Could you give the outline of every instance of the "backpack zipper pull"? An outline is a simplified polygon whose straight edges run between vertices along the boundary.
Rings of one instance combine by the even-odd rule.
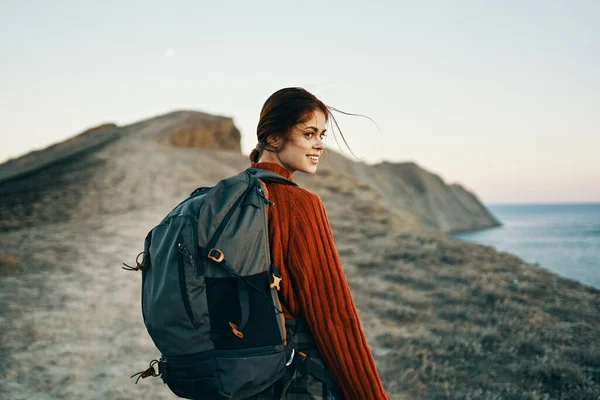
[[[142,270],[142,271],[146,268],[143,266],[144,260],[143,256],[141,261],[140,263],[139,257],[142,255],[146,256],[144,252],[141,252],[137,255],[136,260],[136,265],[137,266],[133,267],[123,262],[124,267],[121,268],[128,271],[138,271]]]
[[[188,258],[191,264],[193,265],[193,258],[186,248],[182,243],[178,243],[178,251]]]
[[[274,207],[274,202],[273,202],[267,198],[261,185],[260,184],[257,188],[257,191],[262,198],[264,199],[265,203],[266,204],[271,205],[269,206]]]

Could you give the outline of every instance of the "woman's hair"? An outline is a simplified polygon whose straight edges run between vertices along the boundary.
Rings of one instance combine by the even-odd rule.
[[[315,110],[320,110],[326,116],[326,122],[331,118],[335,124],[346,145],[346,141],[338,126],[337,122],[331,113],[332,110],[347,114],[336,109],[326,105],[314,95],[303,88],[295,87],[281,89],[272,94],[266,101],[262,108],[257,128],[257,135],[258,143],[249,156],[251,162],[258,162],[261,155],[264,150],[271,151],[278,151],[285,143],[289,132],[292,127],[297,124],[309,120],[312,116]],[[267,139],[270,138],[280,138],[280,146],[276,147],[269,143]]]

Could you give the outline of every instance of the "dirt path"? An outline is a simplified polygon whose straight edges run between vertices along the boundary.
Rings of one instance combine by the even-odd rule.
[[[84,222],[58,224],[6,233],[0,236],[0,254],[8,254],[19,259],[19,264],[1,275],[0,306],[3,310],[0,321],[3,359],[0,382],[0,397],[8,399],[58,399],[73,398],[90,399],[173,398],[159,379],[134,385],[129,376],[145,367],[147,362],[158,355],[143,325],[140,308],[140,294],[141,274],[121,270],[121,262],[131,263],[141,248],[144,236],[151,226],[147,221],[155,221],[165,212],[158,207],[124,214],[94,218]]]

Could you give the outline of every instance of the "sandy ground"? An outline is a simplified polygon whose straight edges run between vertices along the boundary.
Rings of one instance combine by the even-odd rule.
[[[3,399],[97,399],[174,398],[160,379],[135,385],[129,377],[134,373],[146,368],[148,362],[159,355],[152,343],[141,318],[140,299],[141,274],[122,270],[121,262],[131,263],[141,246],[145,233],[153,226],[146,221],[154,221],[165,212],[160,209],[147,209],[143,211],[94,218],[84,222],[58,224],[12,232],[0,235],[0,252],[19,258],[19,264],[1,276],[0,303],[4,309],[0,318],[3,361],[1,366],[0,392]]]

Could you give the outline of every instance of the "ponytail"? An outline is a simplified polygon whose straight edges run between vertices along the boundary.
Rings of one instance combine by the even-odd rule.
[[[259,142],[251,152],[249,157],[251,162],[258,162],[259,159],[262,153],[266,146],[262,143],[259,140]]]
[[[258,162],[259,158],[260,158],[260,154],[257,150],[256,148],[251,151],[249,158],[251,162]]]

